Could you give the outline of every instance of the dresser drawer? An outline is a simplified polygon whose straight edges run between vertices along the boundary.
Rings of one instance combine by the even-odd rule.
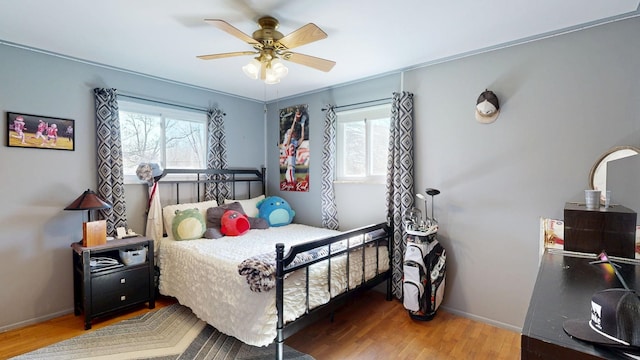
[[[149,268],[145,266],[92,277],[91,295],[92,313],[97,314],[136,303],[145,301],[149,298],[150,286],[150,279]]]

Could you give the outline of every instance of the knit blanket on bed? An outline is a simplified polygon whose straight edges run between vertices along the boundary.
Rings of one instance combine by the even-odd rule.
[[[276,286],[276,268],[275,251],[269,253],[261,254],[244,260],[238,266],[238,270],[239,274],[245,276],[250,289],[255,292],[265,292],[270,290]],[[329,255],[329,246],[324,246],[301,253],[297,254],[293,261],[288,267],[292,267],[301,264]],[[342,241],[331,245],[331,249],[332,253],[346,249],[346,242]]]

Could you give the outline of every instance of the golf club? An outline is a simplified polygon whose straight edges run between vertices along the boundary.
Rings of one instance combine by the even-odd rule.
[[[427,195],[430,195],[432,199],[431,198],[432,203],[431,207],[432,207],[431,215],[433,220],[435,220],[434,207],[434,201],[433,197],[436,195],[440,194],[440,191],[436,189],[432,188],[427,188],[425,191]],[[425,203],[425,213],[426,211],[426,201]]]
[[[425,196],[419,193],[417,193],[416,196],[420,199],[424,201],[424,209],[425,213],[424,218],[423,220],[426,225],[428,219],[427,206],[427,200]]]

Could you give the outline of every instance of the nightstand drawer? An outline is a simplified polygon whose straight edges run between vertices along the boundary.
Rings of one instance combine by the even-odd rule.
[[[96,314],[124,306],[147,300],[149,296],[148,290],[150,285],[149,267],[138,267],[138,268],[116,272],[108,274],[95,276],[92,279],[92,291],[91,295],[92,303],[92,312]]]

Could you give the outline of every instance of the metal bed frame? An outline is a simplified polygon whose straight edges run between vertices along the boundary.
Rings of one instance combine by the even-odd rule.
[[[276,345],[276,351],[275,358],[281,360],[284,353],[284,340],[306,326],[325,316],[330,316],[332,321],[335,309],[342,305],[349,299],[386,281],[386,300],[391,301],[391,284],[392,228],[385,223],[381,223],[363,227],[318,240],[300,244],[290,247],[288,253],[284,254],[285,245],[281,243],[276,245],[276,286],[275,291],[277,315],[277,335],[274,341]],[[202,201],[201,197],[203,192],[201,185],[213,183],[230,183],[232,196],[236,196],[236,183],[246,183],[247,191],[247,198],[251,198],[251,183],[257,182],[261,183],[262,194],[266,195],[265,188],[265,168],[259,169],[165,169],[159,182],[175,185],[176,200],[179,204],[179,193],[181,185],[197,185],[197,201]],[[347,284],[343,292],[331,298],[328,303],[309,309],[309,266],[322,261],[328,261],[328,268],[329,292],[331,292],[331,259],[338,256],[346,256]],[[284,277],[294,271],[306,271],[306,312],[294,321],[284,324]],[[372,279],[366,280],[364,268],[364,248],[371,246],[387,246],[389,262],[387,270],[381,271],[379,267],[379,251],[376,252],[376,274]],[[292,264],[297,254],[324,247],[328,247],[328,254],[303,263]],[[362,277],[356,286],[350,287],[349,270],[351,261],[361,261],[363,266]],[[363,240],[361,243],[332,252],[331,244],[348,240],[361,235]],[[193,179],[176,179],[166,178],[170,174],[191,175]],[[355,255],[351,255],[352,251],[362,249],[360,258]],[[216,198],[220,195],[216,191]]]
[[[379,224],[366,226],[330,237],[296,245],[291,247],[285,256],[284,251],[284,244],[280,243],[276,245],[276,305],[278,318],[277,323],[276,352],[276,359],[283,360],[284,340],[288,337],[321,317],[330,315],[332,321],[334,310],[351,298],[366,290],[370,289],[386,280],[386,300],[391,301],[391,248],[392,244],[390,228],[384,223]],[[344,292],[331,298],[329,302],[313,309],[309,309],[309,266],[321,261],[328,261],[327,273],[329,292],[331,288],[331,258],[346,255],[346,273],[347,277],[346,288]],[[284,279],[286,274],[303,269],[306,273],[306,313],[294,321],[284,324],[283,318],[284,290]],[[388,246],[389,266],[385,272],[379,270],[379,251],[376,251],[376,276],[369,280],[365,280],[365,253],[364,248],[368,246]],[[362,249],[360,259],[355,255],[354,261],[361,261],[363,270],[360,282],[354,287],[350,289],[350,272],[351,252]],[[327,255],[301,264],[291,265],[296,255],[325,246],[329,250]],[[363,242],[355,246],[348,245],[345,249],[339,250],[334,253],[331,252],[331,244],[342,241],[346,241],[357,236],[363,236]]]
[[[236,199],[236,183],[246,183],[247,197],[251,199],[251,183],[255,182],[259,182],[261,186],[261,194],[266,194],[266,190],[265,186],[266,180],[266,170],[263,166],[260,170],[256,169],[246,168],[216,169],[165,169],[162,174],[157,180],[163,184],[171,184],[175,186],[176,201],[180,204],[180,185],[192,185],[196,184],[196,197],[195,201],[202,201],[205,190],[203,185],[212,184],[231,184],[231,192],[232,198]],[[219,187],[214,187],[214,193],[216,200],[221,196]],[[181,175],[185,177],[191,177],[186,179],[181,177],[177,179],[171,179],[170,175]]]

